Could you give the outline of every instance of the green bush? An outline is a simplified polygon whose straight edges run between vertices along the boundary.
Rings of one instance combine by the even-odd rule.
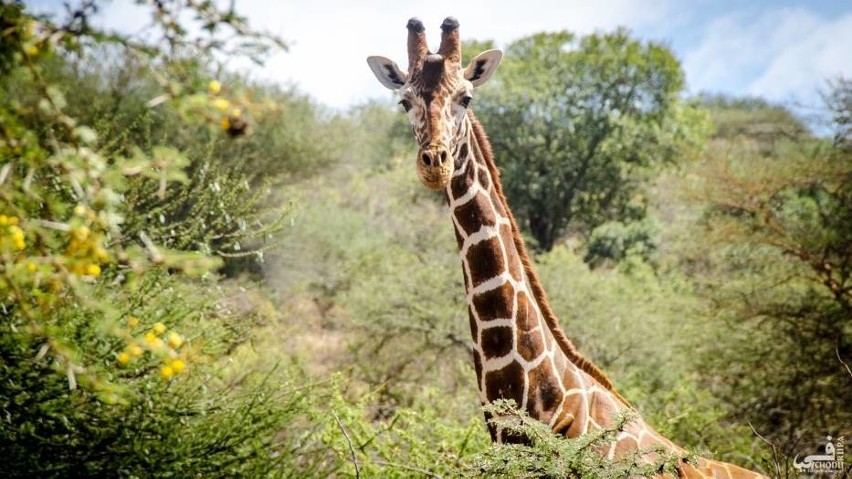
[[[107,42],[131,49],[143,58],[151,52],[147,47],[89,29],[85,20],[97,6],[87,2],[62,26],[27,16],[21,4],[4,5],[3,19],[18,23],[0,32],[5,74],[0,81],[0,256],[0,409],[0,453],[11,476],[67,476],[260,475],[282,470],[300,444],[299,429],[282,432],[281,427],[304,413],[311,388],[306,384],[294,385],[289,366],[277,371],[269,367],[233,373],[225,367],[262,315],[253,308],[225,308],[234,290],[222,286],[211,272],[222,262],[200,250],[195,234],[208,234],[181,223],[189,215],[224,214],[236,204],[257,215],[258,199],[240,186],[242,177],[230,178],[233,194],[217,205],[215,195],[202,196],[203,189],[233,170],[212,169],[209,177],[193,174],[194,158],[204,158],[204,151],[180,149],[171,143],[128,143],[115,133],[147,118],[137,101],[150,93],[136,91],[130,122],[121,113],[111,125],[98,103],[70,105],[75,92],[55,83],[57,71],[68,77],[68,54],[88,55],[90,45]],[[157,84],[178,125],[217,131],[209,112],[217,111],[218,91],[202,77],[187,81],[179,75]],[[133,220],[140,208],[164,204],[157,225]],[[160,56],[146,60],[158,63],[168,75],[192,66]],[[240,21],[232,12],[212,22],[213,29]],[[99,83],[75,99],[106,92]],[[211,4],[195,6],[198,15],[214,15]],[[157,24],[168,37],[178,31],[174,24]],[[194,203],[183,191],[191,192],[209,204]],[[185,92],[200,82],[205,91]],[[220,233],[233,226],[212,224]],[[184,208],[183,216],[162,213]],[[175,47],[182,41],[179,35],[170,37]],[[173,2],[163,2],[162,8],[175,8]],[[84,83],[85,75],[71,77]]]

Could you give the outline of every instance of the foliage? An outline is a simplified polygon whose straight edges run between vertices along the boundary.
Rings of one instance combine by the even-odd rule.
[[[683,74],[676,59],[669,49],[657,43],[643,43],[631,38],[625,30],[607,34],[595,34],[580,38],[566,32],[533,35],[516,41],[508,46],[503,65],[493,84],[477,96],[475,109],[489,133],[497,161],[503,172],[504,188],[520,224],[530,232],[540,249],[549,250],[569,231],[587,236],[595,227],[609,221],[629,221],[644,218],[646,205],[641,195],[642,185],[657,167],[679,161],[693,150],[703,133],[703,117],[697,109],[680,101],[677,96],[683,87]]]
[[[729,405],[728,417],[735,421],[750,423],[778,449],[780,467],[789,469],[791,459],[804,445],[817,443],[827,434],[842,434],[838,429],[849,422],[849,363],[852,352],[852,311],[850,307],[852,244],[852,190],[849,151],[820,139],[773,142],[770,151],[757,140],[744,139],[712,145],[705,163],[698,167],[683,188],[687,196],[705,205],[704,213],[685,234],[703,239],[699,247],[691,240],[688,249],[677,252],[689,269],[700,292],[713,300],[714,314],[725,320],[725,328],[719,328],[701,359],[727,373],[707,376],[702,381]]]
[[[463,420],[450,419],[443,415],[439,407],[445,403],[444,394],[427,387],[421,393],[431,399],[429,407],[401,408],[378,420],[374,420],[374,415],[370,414],[372,394],[362,394],[359,400],[353,401],[346,399],[339,387],[331,395],[327,408],[323,408],[315,418],[320,429],[317,435],[336,459],[335,467],[322,472],[327,475],[331,474],[360,475],[366,477],[458,477],[477,451],[481,451],[490,440],[478,419],[470,418]]]
[[[788,109],[781,105],[772,104],[761,98],[749,97],[733,97],[705,94],[698,97],[698,101],[707,110],[714,128],[711,138],[718,140],[722,139],[734,141],[741,138],[747,138],[765,154],[770,154],[776,142],[780,140],[805,140],[811,135],[804,123]]]
[[[646,217],[644,220],[625,223],[614,221],[605,223],[592,230],[586,248],[586,253],[583,260],[593,267],[597,267],[607,262],[618,262],[630,256],[636,256],[648,264],[654,261],[657,246],[655,242],[656,231],[659,227]]]
[[[4,74],[0,84],[0,343],[2,362],[0,450],[10,475],[74,475],[117,476],[221,474],[252,475],[269,473],[292,456],[270,457],[289,436],[277,434],[280,425],[304,409],[305,385],[298,389],[287,383],[290,373],[261,376],[253,374],[225,375],[215,359],[230,353],[246,339],[258,316],[244,311],[223,311],[224,296],[211,272],[222,262],[196,248],[192,227],[182,230],[174,217],[160,219],[161,228],[131,222],[139,202],[182,200],[174,185],[189,185],[188,191],[200,193],[191,157],[202,154],[167,143],[133,143],[121,138],[121,121],[151,121],[140,109],[144,97],[148,108],[169,107],[172,128],[196,125],[213,133],[222,126],[216,122],[238,118],[234,111],[221,112],[220,84],[197,75],[192,62],[157,54],[163,48],[94,30],[88,22],[98,3],[82,2],[64,25],[28,16],[19,2],[3,6],[3,20],[16,22],[0,32]],[[84,83],[91,70],[75,76],[71,54],[85,56],[104,42],[123,48],[160,72],[131,95],[127,105],[136,112],[117,114],[115,124],[93,106],[78,101],[109,91],[110,82],[85,90],[65,89],[61,77]],[[174,52],[197,48],[198,57],[229,46],[215,39],[190,41],[171,15],[173,7],[196,13],[211,33],[227,25],[240,31],[245,27],[233,12],[219,12],[210,4],[161,2],[155,28]],[[225,207],[249,200],[240,214],[256,209],[258,202],[245,193]],[[244,31],[246,48],[264,39]]]
[[[662,473],[677,474],[676,469],[682,458],[663,453],[656,463],[647,463],[641,459],[644,454],[663,451],[642,450],[611,460],[604,459],[598,451],[611,443],[631,420],[631,415],[627,414],[617,418],[612,429],[600,429],[572,439],[554,435],[547,426],[520,412],[512,402],[497,401],[484,408],[497,419],[491,419],[496,425],[511,434],[518,434],[530,438],[530,445],[509,445],[492,447],[479,456],[475,462],[477,475],[483,477],[525,477],[599,478],[648,477]]]
[[[54,317],[52,323],[62,330],[62,337],[73,338],[82,364],[97,365],[100,376],[115,384],[111,396],[97,395],[85,387],[69,391],[67,379],[55,373],[56,361],[43,352],[43,343],[35,342],[30,334],[5,328],[0,338],[4,382],[0,383],[0,405],[5,413],[0,445],[8,473],[34,475],[156,476],[174,474],[257,475],[276,469],[281,464],[268,458],[271,452],[285,447],[285,439],[276,434],[280,425],[305,412],[308,388],[296,388],[283,372],[243,372],[236,376],[221,373],[214,360],[245,341],[253,321],[236,311],[227,312],[209,301],[211,293],[220,299],[226,292],[208,284],[205,295],[199,294],[199,284],[183,284],[163,274],[148,274],[132,295],[98,286],[91,299],[121,305],[127,309],[125,317],[105,337],[101,321],[92,321],[92,312],[86,309],[62,310],[63,317]]]

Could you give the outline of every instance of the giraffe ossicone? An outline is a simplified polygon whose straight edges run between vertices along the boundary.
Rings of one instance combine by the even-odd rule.
[[[482,404],[501,399],[512,400],[533,418],[549,425],[554,432],[572,438],[594,429],[614,427],[617,416],[633,408],[621,397],[603,373],[579,353],[564,334],[540,284],[504,196],[488,138],[473,113],[474,89],[488,81],[502,61],[501,50],[489,50],[478,54],[466,67],[462,67],[458,20],[449,16],[442,24],[441,45],[435,54],[427,48],[424,23],[414,17],[408,21],[408,70],[403,72],[393,60],[379,56],[368,57],[367,63],[381,84],[396,92],[412,126],[419,149],[415,161],[417,173],[424,186],[445,192],[461,258],[473,345],[473,358]],[[639,450],[661,450],[684,456],[685,451],[655,431],[639,417],[627,423],[614,441],[600,454],[610,458]],[[730,464],[699,458],[697,464],[681,463],[677,472],[683,477],[764,477]],[[488,421],[489,432],[495,442],[522,441],[526,439],[507,435]],[[658,453],[646,453],[641,458],[651,463],[660,457]]]

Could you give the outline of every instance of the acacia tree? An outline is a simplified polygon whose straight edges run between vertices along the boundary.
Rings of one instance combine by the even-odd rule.
[[[540,249],[548,250],[569,231],[586,236],[597,226],[611,220],[634,220],[644,217],[645,204],[638,194],[642,183],[657,166],[676,161],[695,140],[704,123],[697,110],[683,105],[678,98],[684,83],[680,65],[670,50],[659,43],[644,43],[631,38],[625,29],[611,33],[577,37],[569,32],[543,33],[520,39],[507,47],[504,63],[493,87],[484,90],[476,102],[476,111],[487,126],[497,158],[503,171],[505,190],[521,223],[534,237]]]
[[[792,458],[830,435],[839,436],[850,421],[852,342],[852,160],[849,148],[837,137],[832,141],[799,133],[791,137],[792,115],[779,107],[734,101],[715,102],[714,110],[719,132],[730,132],[711,142],[704,160],[689,173],[684,193],[704,206],[703,214],[688,232],[679,254],[683,267],[691,275],[698,292],[712,301],[714,320],[724,319],[729,324],[697,354],[708,389],[730,406],[729,416],[734,422],[749,423],[775,446],[776,477],[793,477]],[[843,83],[837,84],[825,98],[838,131],[843,129]],[[737,131],[746,116],[763,128]]]

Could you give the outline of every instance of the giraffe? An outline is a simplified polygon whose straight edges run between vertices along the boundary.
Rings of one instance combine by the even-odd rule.
[[[482,404],[509,398],[535,419],[548,425],[554,433],[572,438],[593,430],[614,427],[616,414],[634,410],[597,366],[582,356],[564,334],[534,270],[514,217],[506,202],[488,138],[472,110],[473,90],[489,80],[503,58],[500,49],[482,52],[462,68],[458,21],[450,16],[443,21],[439,52],[431,53],[426,44],[424,24],[414,17],[407,22],[409,69],[403,72],[391,59],[371,55],[366,62],[382,85],[397,93],[410,122],[419,148],[416,160],[417,175],[426,187],[445,192],[461,258],[473,345],[473,360]],[[661,451],[685,457],[685,450],[664,437],[638,417],[626,423],[615,439],[599,452],[610,459],[639,450],[642,461],[653,462]],[[757,478],[766,476],[726,463],[699,457],[695,463],[679,462],[679,477]],[[521,437],[508,435],[488,421],[489,433],[495,443],[526,441]]]

